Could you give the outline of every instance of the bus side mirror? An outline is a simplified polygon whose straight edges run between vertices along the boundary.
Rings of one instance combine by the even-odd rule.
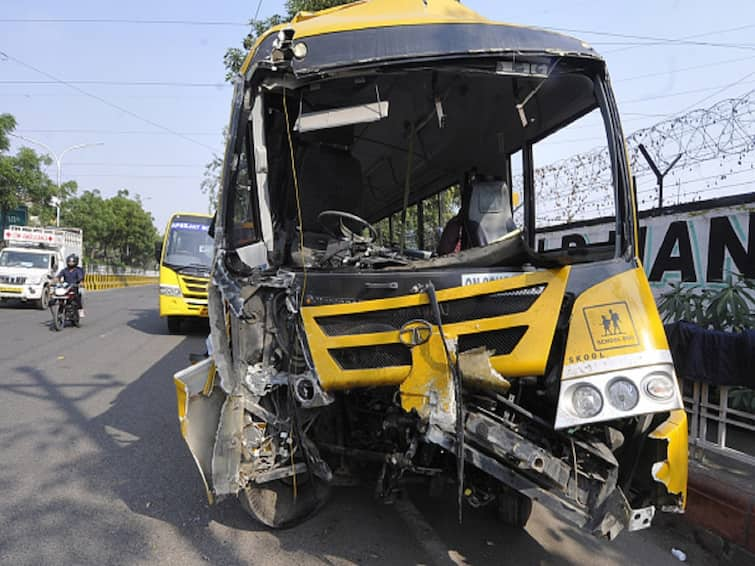
[[[156,242],[155,245],[155,261],[159,264],[161,259],[162,251],[162,242]]]

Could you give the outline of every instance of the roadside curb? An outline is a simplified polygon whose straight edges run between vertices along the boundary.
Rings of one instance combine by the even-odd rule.
[[[692,529],[695,541],[711,552],[731,563],[755,563],[755,489],[750,478],[745,478],[741,481],[729,481],[720,473],[691,461],[689,467],[687,508],[683,519]]]

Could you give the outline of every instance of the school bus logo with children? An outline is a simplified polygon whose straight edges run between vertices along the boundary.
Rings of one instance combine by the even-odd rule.
[[[630,311],[626,302],[622,301],[583,308],[584,315],[590,334],[595,351],[629,347],[638,345],[638,339]]]

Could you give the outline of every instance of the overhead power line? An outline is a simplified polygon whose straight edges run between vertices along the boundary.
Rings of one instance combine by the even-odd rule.
[[[23,134],[38,133],[55,134],[62,133],[69,134],[73,133],[82,134],[113,135],[174,135],[179,134],[182,136],[215,136],[220,137],[220,132],[179,132],[165,131],[143,130],[118,130],[96,129],[22,129],[16,131]]]
[[[666,44],[687,45],[692,45],[714,47],[740,48],[751,50],[755,49],[755,44],[706,42],[694,41],[698,38],[755,28],[755,24],[747,24],[747,25],[696,34],[679,38],[669,38],[612,32],[567,28],[560,28],[554,27],[548,28],[556,31],[570,33],[639,40],[646,42],[640,43],[624,44],[636,47]],[[607,41],[603,44],[610,44]]]
[[[676,114],[680,115],[697,108],[703,103],[717,96],[732,87],[751,81],[746,80],[755,75],[755,71],[754,71],[747,74],[735,81],[723,86],[711,94],[689,105],[676,113]]]
[[[111,99],[116,98],[134,100],[180,100],[184,101],[189,100],[217,100],[213,95],[196,95],[192,96],[175,94],[173,95],[166,94],[162,95],[156,94],[152,95],[148,94],[125,94],[115,93],[110,95]],[[82,95],[74,93],[65,94],[49,92],[44,93],[36,92],[18,92],[14,93],[6,92],[0,92],[0,97],[7,98],[24,98],[28,99],[41,98],[53,98],[60,99],[66,97],[78,97]]]
[[[110,178],[133,179],[198,179],[197,175],[150,175],[126,174],[128,173],[120,174],[109,174],[87,173],[73,175],[76,178]]]
[[[755,51],[755,44],[751,43],[725,43],[703,42],[691,42],[681,41],[677,42],[669,41],[643,42],[617,41],[615,42],[605,41],[591,42],[595,46],[615,46],[638,47],[667,46],[693,46],[712,47],[744,50],[749,51]]]
[[[245,27],[249,25],[248,22],[222,21],[188,20],[154,19],[107,18],[0,18],[0,23],[24,23],[47,24],[116,24],[139,25],[173,25],[196,26],[222,26]]]
[[[152,168],[203,168],[207,166],[205,164],[194,163],[196,164],[184,163],[171,164],[169,163],[124,163],[102,162],[70,162],[66,164],[67,167],[74,166],[97,167],[129,167]]]
[[[232,88],[231,84],[224,82],[205,83],[183,82],[157,81],[119,81],[97,80],[67,80],[66,85],[93,85],[116,86],[140,86],[181,87],[204,88]],[[0,84],[15,85],[57,85],[61,81],[49,80],[0,80]]]
[[[215,148],[194,139],[150,119],[142,116],[124,107],[109,101],[101,96],[91,93],[79,87],[38,68],[0,50],[0,58],[12,61],[19,65],[31,70],[68,87],[88,97],[98,101],[105,105],[117,110],[154,127],[172,134],[193,144],[197,145],[214,152]]]
[[[619,83],[661,76],[667,76],[672,73],[679,73],[713,67],[717,67],[732,63],[738,63],[755,59],[755,55],[745,57],[715,61],[708,63],[662,71],[639,75],[632,76],[615,80],[614,83]]]
[[[715,85],[707,87],[682,91],[672,91],[661,94],[620,101],[620,106],[625,106],[631,104],[674,97],[711,91],[717,91],[712,94],[699,101],[698,101],[679,111],[672,114],[681,114],[714,97],[727,89],[740,84],[747,83],[747,79],[755,75],[754,71],[732,82],[727,83],[723,85]]]

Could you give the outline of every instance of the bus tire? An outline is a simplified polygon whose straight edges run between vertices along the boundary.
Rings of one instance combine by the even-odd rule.
[[[170,334],[176,334],[180,331],[181,321],[180,317],[174,316],[166,316],[167,327]]]
[[[526,496],[513,490],[505,489],[498,495],[497,513],[499,520],[505,524],[512,527],[521,529],[525,528],[531,514],[532,508],[532,500]]]

